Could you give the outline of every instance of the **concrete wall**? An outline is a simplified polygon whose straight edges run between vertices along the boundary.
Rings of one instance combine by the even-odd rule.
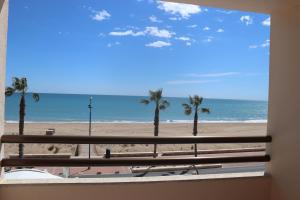
[[[300,184],[300,109],[300,6],[292,8],[273,11],[272,14],[271,41],[270,83],[269,110],[268,133],[273,136],[273,141],[268,151],[272,154],[272,159],[268,170],[272,176],[272,200],[300,200],[300,192],[299,188]]]
[[[59,184],[43,185],[2,185],[0,188],[0,199],[10,200],[11,199],[40,199],[41,195],[45,200],[52,199],[97,199],[101,198],[106,199],[139,199],[187,199],[226,200],[269,199],[269,192],[272,200],[296,200],[300,199],[300,161],[299,157],[300,147],[300,13],[299,0],[264,0],[260,1],[246,0],[179,0],[186,3],[190,2],[202,5],[246,10],[272,13],[271,42],[270,79],[268,133],[273,136],[273,140],[272,144],[268,149],[272,156],[272,160],[268,167],[268,171],[272,176],[270,193],[267,178],[252,178],[235,179],[174,182],[152,183],[145,183],[135,184],[131,183],[109,184],[102,185],[96,184],[67,184],[63,186]],[[4,100],[3,95],[5,71],[4,66],[5,66],[6,26],[6,4],[0,15],[0,135],[3,128],[3,112]],[[0,0],[0,8],[4,1]]]
[[[93,200],[95,199],[116,200],[120,199],[125,200],[170,200],[197,200],[201,199],[206,200],[268,200],[270,195],[269,185],[270,179],[267,177],[254,177],[250,178],[237,178],[223,179],[201,180],[182,181],[160,182],[128,183],[93,184],[84,183],[78,184],[41,184],[33,185],[29,184],[21,185],[1,185],[0,190],[0,200],[16,200],[20,199],[27,200],[54,200],[66,200],[70,199],[75,200],[81,200],[86,199]]]
[[[6,73],[5,75],[6,61],[6,54],[7,34],[7,29],[8,9],[8,0],[0,0],[0,137],[4,130],[4,111],[5,99],[4,95],[5,89],[5,79]],[[1,153],[3,153],[3,151],[0,152]]]
[[[240,10],[253,12],[266,13],[270,13],[275,10],[278,10],[283,8],[287,9],[296,5],[300,5],[300,1],[298,0],[162,0],[165,1],[175,2],[182,3],[187,3],[211,7],[215,7],[234,10]]]

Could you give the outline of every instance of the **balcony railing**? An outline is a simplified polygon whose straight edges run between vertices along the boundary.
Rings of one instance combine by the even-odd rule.
[[[219,156],[209,157],[205,156],[195,157],[156,158],[91,158],[91,159],[79,157],[81,158],[69,158],[3,158],[1,161],[1,167],[38,167],[42,166],[53,167],[68,167],[91,166],[148,166],[171,165],[186,165],[209,164],[243,163],[258,162],[268,162],[271,160],[270,155],[252,155],[250,156]],[[245,143],[270,143],[272,140],[271,136],[243,137],[205,137],[201,136],[193,137],[134,137],[116,136],[118,137],[110,136],[49,136],[27,135],[20,136],[16,135],[3,135],[1,138],[1,144],[9,143],[40,144],[212,144]]]

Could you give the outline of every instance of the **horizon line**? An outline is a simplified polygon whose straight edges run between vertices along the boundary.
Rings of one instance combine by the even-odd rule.
[[[130,97],[128,96],[135,97],[146,97],[149,95],[138,95],[114,94],[96,94],[78,93],[69,93],[51,92],[33,92],[31,91],[27,93],[31,93],[48,94],[66,95],[78,95],[95,96],[125,96]],[[211,97],[205,97],[201,96],[205,99],[225,100],[232,100],[249,101],[260,101],[269,102],[268,99],[239,99],[229,98]],[[188,98],[188,96],[164,96],[162,97],[169,98]],[[193,96],[192,94],[191,96]]]

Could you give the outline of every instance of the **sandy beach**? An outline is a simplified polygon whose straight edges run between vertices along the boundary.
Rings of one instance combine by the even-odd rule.
[[[266,123],[203,123],[199,125],[199,135],[210,136],[262,136],[266,135]],[[92,125],[92,135],[97,136],[153,136],[153,123],[98,123]],[[88,124],[82,123],[53,123],[49,124],[45,123],[29,123],[25,125],[25,134],[30,135],[44,135],[47,128],[54,128],[56,131],[55,135],[88,135]],[[190,136],[192,131],[192,124],[178,123],[162,123],[160,126],[160,136]],[[103,155],[106,148],[110,148],[113,153],[120,152],[150,152],[154,149],[152,145],[96,145],[95,151],[99,155]],[[49,150],[50,144],[25,144],[25,154],[53,154],[53,150]],[[198,149],[215,149],[232,148],[255,147],[264,147],[264,144],[210,144],[206,145],[198,145]],[[193,145],[158,145],[158,151],[170,151],[191,150]],[[70,153],[74,156],[76,145],[71,145],[67,144],[65,145],[54,145],[59,148],[57,153]],[[14,123],[7,123],[5,126],[5,134],[18,134],[18,124]],[[13,144],[5,144],[5,155],[12,154],[16,154],[18,151],[17,145]]]

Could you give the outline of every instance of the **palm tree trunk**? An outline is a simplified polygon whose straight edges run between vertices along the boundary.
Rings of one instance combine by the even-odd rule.
[[[157,104],[155,111],[154,124],[154,136],[158,136],[159,132],[159,109]],[[157,157],[157,144],[154,144],[154,154],[153,156],[154,158]]]
[[[25,111],[25,96],[24,92],[21,96],[20,104],[19,117],[19,135],[23,135],[24,133],[24,127]],[[19,158],[23,158],[24,152],[24,144],[20,143],[22,144],[19,144]]]
[[[194,120],[193,133],[194,136],[197,136],[198,130],[198,126],[197,128],[198,124],[198,107],[196,107],[195,110]],[[197,156],[197,144],[194,144],[194,152],[196,158]]]

